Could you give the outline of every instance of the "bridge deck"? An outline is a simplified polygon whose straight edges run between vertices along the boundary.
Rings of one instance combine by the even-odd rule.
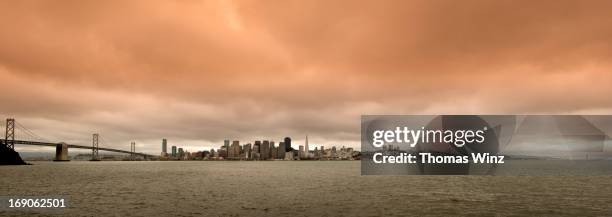
[[[41,146],[45,146],[56,147],[56,145],[61,143],[40,142],[34,141],[14,140],[14,144],[30,145]],[[99,147],[98,150],[122,153],[130,154],[133,152],[123,150],[108,148]],[[72,144],[67,144],[68,148],[90,149],[94,148],[91,146],[76,145]],[[135,152],[134,154],[142,156],[151,157],[156,157],[153,155],[142,153]],[[0,142],[3,143],[6,141],[4,139],[0,139]]]

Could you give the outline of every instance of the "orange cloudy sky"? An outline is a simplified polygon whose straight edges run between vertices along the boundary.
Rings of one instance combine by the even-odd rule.
[[[258,139],[280,140],[283,136],[291,136],[300,144],[307,133],[314,144],[358,146],[360,114],[456,114],[557,113],[612,114],[612,1],[453,1],[114,1],[80,1],[0,1],[0,115],[13,118],[43,137],[53,140],[89,144],[91,132],[100,132],[108,146],[127,149],[131,140],[137,141],[139,150],[158,154],[161,137],[167,137],[172,145],[183,146],[192,151],[219,145],[224,138],[252,141]]]

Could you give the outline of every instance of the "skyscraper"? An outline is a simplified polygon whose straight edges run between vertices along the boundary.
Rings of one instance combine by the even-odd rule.
[[[285,143],[283,142],[279,142],[279,145],[277,150],[278,154],[277,152],[278,159],[284,159],[286,151]]]
[[[229,150],[228,149],[228,154],[230,159],[239,159],[241,150],[240,149],[239,141],[235,140],[237,141],[233,141],[231,146]]]
[[[277,147],[275,147],[275,145],[274,141],[270,141],[270,159],[277,159],[278,154],[277,156],[278,150],[277,152]]]
[[[305,143],[304,158],[308,158],[309,156],[309,146],[308,141],[308,137],[306,134]]]
[[[172,146],[172,157],[177,157],[177,147],[176,146]]]
[[[226,158],[229,156],[229,152],[230,140],[226,139],[225,141],[224,139],[224,147],[226,151],[225,154],[225,156],[222,156]]]
[[[162,140],[162,156],[167,154],[167,141],[164,137]]]
[[[252,145],[249,143],[243,146],[244,158],[248,159],[252,158],[252,147],[251,149]]]
[[[285,149],[286,147],[285,151],[287,152],[292,150],[291,143],[291,138],[289,137],[285,137],[284,139]]]
[[[255,160],[259,160],[260,158],[261,145],[261,141],[255,141],[252,152],[252,158]]]
[[[325,147],[323,146],[322,145],[320,149],[321,155],[321,157],[324,157],[325,155]]]
[[[253,149],[254,147],[254,152],[259,153],[260,153],[261,147],[261,141],[255,141],[254,145]]]
[[[301,145],[300,144],[299,149],[298,155],[299,159],[305,159],[304,152],[304,147],[305,146]]]
[[[261,158],[263,160],[267,160],[270,156],[270,144],[268,140],[264,140],[260,148]]]

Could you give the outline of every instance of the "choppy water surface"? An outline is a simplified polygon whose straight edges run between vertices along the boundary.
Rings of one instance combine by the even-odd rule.
[[[380,216],[433,215],[520,215],[559,216],[612,215],[612,176],[570,177],[536,177],[448,176],[360,176],[360,161],[242,162],[192,162],[37,162],[31,166],[0,166],[0,195],[38,195],[42,196],[69,195],[71,207],[60,214],[69,215],[166,216]],[[0,215],[13,215],[25,213],[1,211]],[[42,212],[37,214],[46,215],[51,213]]]

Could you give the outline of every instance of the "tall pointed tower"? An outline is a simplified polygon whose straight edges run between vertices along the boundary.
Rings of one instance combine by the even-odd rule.
[[[305,151],[304,155],[306,159],[307,158],[309,157],[309,147],[308,140],[308,136],[306,135],[305,141],[305,145],[304,149],[305,147],[304,153]]]

